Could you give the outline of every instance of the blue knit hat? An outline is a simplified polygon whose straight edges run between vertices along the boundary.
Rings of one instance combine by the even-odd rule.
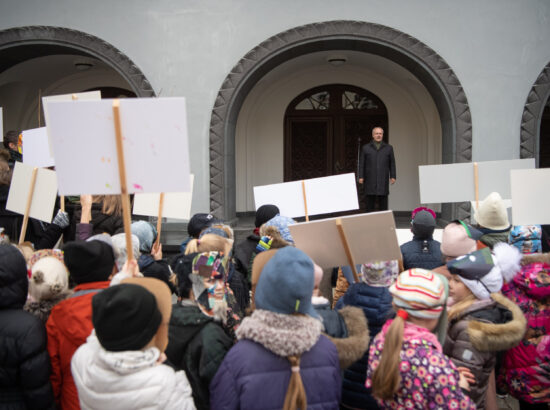
[[[311,301],[314,285],[314,266],[312,261],[302,250],[288,246],[278,250],[266,264],[261,273],[255,293],[255,302],[256,308],[283,314],[302,313],[317,318],[315,311],[312,306]]]
[[[136,221],[131,224],[131,230],[132,234],[138,237],[139,241],[139,249],[141,252],[150,253],[152,249],[153,242],[155,241],[157,234],[156,228],[150,223],[146,221]]]

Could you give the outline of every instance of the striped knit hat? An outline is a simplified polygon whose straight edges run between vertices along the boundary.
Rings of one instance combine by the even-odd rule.
[[[443,310],[446,299],[445,287],[440,277],[432,271],[416,268],[418,269],[410,269],[401,273],[398,277],[396,282],[389,288],[390,292],[393,296],[393,301],[396,306],[407,311],[412,316],[420,318],[433,319],[438,318]]]

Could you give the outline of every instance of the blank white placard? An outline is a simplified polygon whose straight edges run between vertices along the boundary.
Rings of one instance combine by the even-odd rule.
[[[189,161],[185,98],[144,98],[142,99],[120,99],[120,112],[126,170],[128,193],[190,192]],[[50,121],[49,128],[53,144],[60,195],[96,194],[120,194],[120,187],[113,115],[112,100],[92,101],[49,102]]]
[[[29,216],[33,218],[49,223],[52,221],[53,214],[57,192],[57,180],[55,172],[44,168],[38,168],[37,175]],[[11,183],[6,209],[24,215],[31,183],[33,167],[20,162],[16,162]]]
[[[191,188],[191,192],[183,193],[166,193],[164,197],[162,217],[186,220],[189,220],[191,215],[192,195],[194,176],[191,174],[190,182]],[[134,195],[134,201],[133,214],[137,215],[154,216],[158,216],[160,195],[159,193],[144,193]]]
[[[50,154],[47,131],[46,127],[39,128],[23,131],[23,162],[31,166],[42,167],[50,167],[55,165],[55,160]]]
[[[474,163],[461,163],[439,165],[419,166],[420,199],[422,204],[471,201],[475,200]],[[535,159],[524,159],[478,162],[478,179],[479,199],[481,200],[493,192],[498,192],[503,199],[511,199],[509,172],[513,169],[535,169]]]
[[[373,213],[347,216],[340,218],[342,223],[353,258],[355,264],[387,260],[395,260],[402,258],[397,237],[394,218],[391,211]],[[349,262],[336,225],[336,218],[330,218],[321,220],[289,225],[289,229],[296,246],[310,256],[315,263],[324,268],[329,268],[339,266],[348,266]]]
[[[517,225],[550,224],[550,168],[542,168],[544,169],[516,170],[511,171],[512,211],[512,224]]]
[[[308,215],[315,215],[352,210],[359,208],[355,178],[355,174],[349,173],[340,175],[304,180],[307,201]],[[302,181],[292,181],[292,182],[254,187],[254,193],[256,209],[265,204],[272,204],[278,206],[281,214],[290,217],[298,217],[305,216],[305,211]]]

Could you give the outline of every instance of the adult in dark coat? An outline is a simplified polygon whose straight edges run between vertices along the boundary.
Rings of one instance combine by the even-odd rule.
[[[28,282],[26,264],[22,255],[16,248],[10,245],[0,245],[0,352],[0,407],[12,409],[55,409],[55,404],[49,378],[50,370],[50,361],[46,346],[47,341],[45,326],[39,318],[23,310],[28,290]]]
[[[359,159],[359,183],[364,185],[364,189],[367,212],[378,210],[388,210],[389,183],[394,184],[396,179],[396,168],[393,147],[383,141],[383,129],[380,127],[375,127],[372,131],[372,135],[373,139],[362,147]]]

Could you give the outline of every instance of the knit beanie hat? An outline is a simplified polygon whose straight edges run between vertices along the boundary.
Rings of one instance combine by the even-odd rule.
[[[155,345],[161,352],[165,351],[168,344],[168,333],[169,325],[172,309],[172,298],[170,289],[166,283],[158,279],[149,277],[130,277],[122,280],[121,284],[132,284],[141,286],[153,294],[155,298],[158,308],[161,314],[161,323],[156,333]]]
[[[259,207],[256,212],[255,217],[255,227],[257,228],[259,227],[272,218],[276,216],[280,212],[278,207],[270,204],[266,204]]]
[[[29,293],[33,300],[37,302],[45,300],[55,300],[68,291],[68,277],[69,273],[64,263],[57,258],[52,256],[45,256],[34,262],[31,271],[31,277],[29,281]]]
[[[139,350],[148,344],[156,333],[162,321],[162,317],[154,295],[143,287],[135,284],[121,284],[105,289],[92,297],[92,321],[97,336],[104,349],[108,351],[118,351]]]
[[[288,242],[288,243],[293,245],[294,241],[287,226],[297,223],[291,218],[287,217],[277,214],[276,216],[270,219],[270,220],[263,224],[262,228],[261,233],[270,226],[276,229],[284,241]]]
[[[508,229],[510,225],[506,208],[500,195],[496,192],[492,192],[481,202],[475,214],[475,218],[478,224],[482,227],[494,230],[499,230]]]
[[[113,250],[115,257],[115,262],[118,271],[121,271],[127,259],[126,240],[125,232],[112,236],[112,244]],[[131,237],[132,241],[133,255],[136,260],[139,259],[140,254],[139,250],[140,246],[140,242],[137,236],[132,234]]]
[[[412,221],[412,231],[415,236],[419,239],[427,239],[431,238],[434,231],[436,225],[436,221],[434,215],[433,217],[434,212],[426,208],[417,212],[412,211],[414,215]]]
[[[138,237],[139,241],[139,249],[141,252],[149,254],[151,252],[153,244],[157,236],[157,231],[153,224],[146,221],[136,221],[131,224],[131,230],[132,234]]]
[[[541,225],[524,225],[520,226],[515,226],[510,230],[508,242],[520,250],[521,253],[525,254],[540,253],[542,250],[542,245],[541,241],[542,235],[542,230]]]
[[[469,225],[466,224],[461,221],[453,221],[446,226],[443,231],[440,249],[443,255],[454,258],[475,251],[477,247],[476,239],[479,232]],[[474,231],[476,235],[473,234]]]
[[[368,263],[361,265],[360,279],[365,283],[374,287],[389,287],[394,283],[399,273],[399,266],[397,260],[393,260],[389,261],[383,261]]]
[[[318,317],[312,305],[311,300],[314,287],[314,268],[312,260],[302,251],[293,247],[285,247],[278,250],[265,265],[261,273],[255,293],[255,308],[283,314],[301,313],[316,318]]]
[[[103,241],[93,240],[88,242],[75,241],[67,243],[64,247],[64,262],[71,276],[77,284],[108,280],[112,272],[114,264],[114,256],[112,247]]]
[[[418,268],[403,271],[398,277],[396,281],[389,289],[393,297],[394,304],[400,308],[407,311],[411,316],[428,319],[434,319],[439,318],[444,308],[446,301],[445,286],[440,276],[431,271]]]
[[[521,267],[520,263],[522,256],[518,249],[505,243],[497,243],[491,252],[490,248],[485,248],[457,258],[446,265],[450,273],[459,276],[460,280],[467,286],[477,299],[489,299],[491,293],[500,292],[504,281],[509,282],[520,271]]]
[[[218,221],[213,215],[204,213],[197,213],[189,220],[187,228],[189,236],[194,238],[198,238],[202,230],[209,226]]]

